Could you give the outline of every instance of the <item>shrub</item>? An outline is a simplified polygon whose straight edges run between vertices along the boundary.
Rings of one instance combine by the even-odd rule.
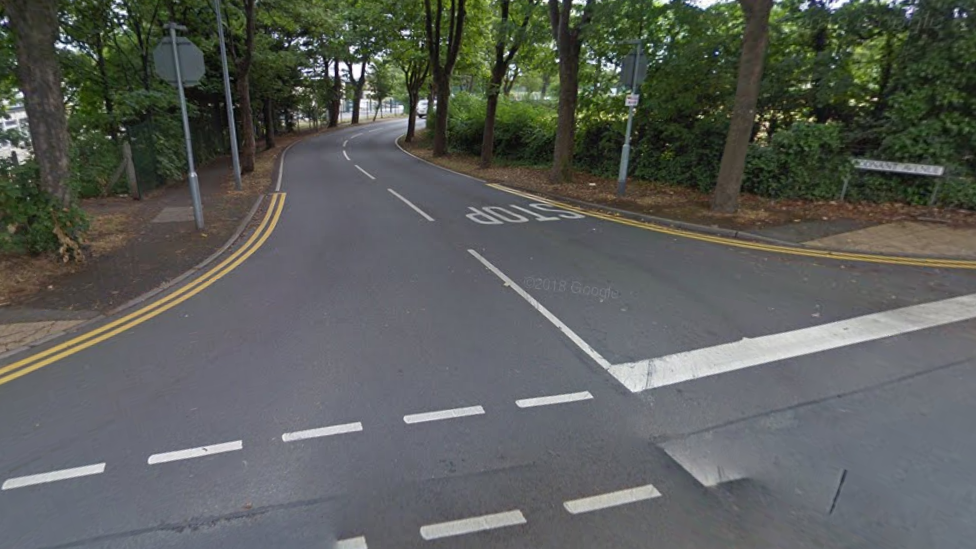
[[[9,160],[1,160],[0,165],[0,252],[37,254],[55,251],[62,247],[62,255],[68,257],[76,250],[64,249],[65,238],[77,242],[87,228],[87,220],[82,210],[76,207],[63,208],[35,184],[40,177],[36,162],[28,161],[20,166],[13,166]]]
[[[549,106],[539,103],[512,101],[502,97],[499,101],[495,126],[495,156],[501,159],[528,164],[544,164],[550,162],[554,143],[556,118],[555,113]],[[476,155],[480,154],[484,130],[486,103],[484,98],[463,93],[451,98],[448,131],[449,146],[452,151]]]
[[[841,188],[843,179],[853,171],[844,149],[840,125],[827,124],[797,123],[788,129],[774,134],[769,145],[751,145],[743,182],[743,191],[773,198],[798,198],[822,200],[836,198]]]

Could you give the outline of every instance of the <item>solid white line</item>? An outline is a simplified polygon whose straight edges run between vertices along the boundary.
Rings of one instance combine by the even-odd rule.
[[[520,510],[515,510],[506,512],[422,526],[419,531],[424,540],[431,540],[460,535],[517,525],[525,524],[526,520]]]
[[[364,429],[359,421],[354,423],[350,423],[300,431],[287,433],[282,434],[282,441],[288,442],[335,435],[362,431]]]
[[[405,423],[410,424],[458,418],[475,415],[481,415],[485,413],[484,409],[480,406],[472,406],[470,407],[460,408],[431,412],[407,415],[403,419]]]
[[[517,400],[516,405],[520,408],[525,408],[574,402],[592,399],[594,397],[587,391],[574,393],[532,398]]]
[[[468,249],[468,252],[477,259],[486,267],[502,280],[553,324],[581,349],[585,353],[601,366],[605,369],[609,369],[611,365],[606,359],[584,341],[574,332],[534,298],[530,295],[516,283],[473,249]]]
[[[345,158],[347,161],[351,161],[351,158],[350,158],[345,150],[343,150],[342,153]]]
[[[359,537],[346,539],[338,541],[335,545],[336,549],[368,549],[365,536],[361,536]]]
[[[103,463],[85,466],[20,477],[12,478],[5,481],[0,488],[0,490],[7,490],[40,484],[86,476],[100,474],[104,472],[106,464]]]
[[[358,165],[355,165],[356,168],[368,177],[373,180],[377,179],[362,168]]]
[[[285,157],[288,151],[294,144],[294,142],[282,151],[281,156],[275,189],[275,192],[280,192],[282,184],[282,179],[283,169],[285,161]]]
[[[388,189],[388,191],[398,198],[422,216],[429,221],[434,221],[434,219],[410,201],[392,189]]]
[[[201,447],[187,449],[164,453],[156,454],[149,457],[148,464],[155,464],[200,457],[233,451],[237,451],[242,449],[242,440]]]
[[[404,149],[399,143],[400,137],[404,137],[406,135],[404,134],[394,138],[394,143],[401,152],[417,160],[439,169],[446,171],[465,178],[473,180],[480,183],[485,183],[486,181],[463,173],[452,170],[426,160],[415,155]]]
[[[662,495],[652,484],[642,486],[613,492],[569,501],[564,502],[565,509],[572,514],[584,513],[656,498]]]
[[[871,341],[976,318],[976,294],[882,312],[783,333],[759,337],[637,362],[612,366],[609,372],[633,392],[638,392],[819,352]]]

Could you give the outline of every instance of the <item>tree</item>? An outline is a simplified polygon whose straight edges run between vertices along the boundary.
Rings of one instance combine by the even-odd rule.
[[[385,99],[391,96],[393,88],[393,77],[391,74],[391,66],[386,63],[373,65],[373,70],[370,75],[369,82],[370,91],[372,92],[372,99],[377,102],[377,107],[374,112],[373,120],[374,122],[382,109],[382,104]]]
[[[415,135],[416,123],[416,110],[421,92],[428,80],[430,73],[430,59],[425,40],[425,15],[419,9],[419,3],[409,2],[404,4],[399,17],[400,27],[395,33],[395,37],[390,44],[390,55],[392,63],[402,72],[407,96],[408,127],[404,140],[411,143]]]
[[[68,183],[70,138],[68,133],[65,103],[61,88],[62,76],[55,44],[59,36],[58,0],[5,0],[2,4],[10,21],[16,44],[18,82],[24,97],[24,103],[28,118],[31,138],[40,173],[40,186],[65,208],[73,203],[74,196]]]
[[[712,201],[712,209],[717,212],[730,213],[737,211],[748,149],[752,134],[756,116],[756,106],[762,81],[765,53],[768,42],[770,13],[773,5],[773,0],[738,0],[745,18],[745,24],[735,97],[731,120],[719,170],[718,178]]]
[[[239,109],[239,117],[243,139],[240,155],[241,169],[242,173],[249,173],[254,171],[255,164],[256,148],[254,125],[250,89],[250,73],[254,56],[256,21],[255,6],[256,0],[243,0],[243,9],[245,18],[244,35],[244,47],[242,52],[238,52],[233,40],[228,40],[231,52],[236,68],[236,85],[238,93]]]
[[[433,151],[435,157],[447,155],[447,124],[450,93],[450,81],[460,51],[466,14],[466,0],[451,0],[447,12],[447,28],[443,29],[444,11],[443,0],[436,0],[436,10],[432,9],[431,0],[424,0],[426,38],[433,80],[433,85],[437,100],[436,107],[436,118]]]
[[[583,34],[593,18],[594,0],[586,0],[576,23],[572,25],[574,0],[549,0],[549,14],[553,37],[556,42],[559,65],[559,95],[557,111],[558,117],[552,168],[548,179],[555,183],[567,182],[571,177],[573,154],[575,145],[576,113],[579,91],[579,68]]]
[[[538,5],[538,0],[525,0],[524,12],[520,23],[514,28],[510,16],[512,0],[499,0],[498,4],[500,17],[495,33],[494,62],[492,66],[487,99],[485,124],[481,149],[480,168],[487,168],[491,166],[494,149],[494,129],[500,92],[509,70],[509,66],[525,40],[528,28],[534,9]],[[514,76],[510,84],[506,83],[505,94],[507,96],[514,81]]]

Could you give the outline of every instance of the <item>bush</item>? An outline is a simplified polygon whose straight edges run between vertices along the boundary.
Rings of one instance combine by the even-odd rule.
[[[826,124],[797,123],[788,129],[774,134],[769,145],[751,145],[749,153],[743,183],[743,191],[772,198],[797,198],[823,200],[837,198],[844,178],[852,172],[851,165],[844,149],[840,124]]]
[[[117,194],[128,193],[127,182],[124,176],[119,178],[114,185],[110,185],[111,179],[122,160],[121,149],[107,136],[99,132],[85,131],[72,135],[70,182],[77,191],[80,198],[102,197]]]
[[[9,160],[0,160],[0,252],[37,254],[56,251],[64,245],[63,236],[77,241],[87,228],[87,220],[82,210],[76,207],[63,208],[36,185],[40,175],[35,161],[29,161],[15,168]],[[62,250],[62,255],[69,256],[73,250]]]
[[[500,97],[495,126],[495,157],[524,164],[544,164],[550,161],[554,145],[556,118],[554,110],[544,104],[529,102],[513,101]],[[449,109],[448,141],[451,151],[469,154],[480,155],[486,115],[486,102],[484,98],[462,93],[451,98]]]

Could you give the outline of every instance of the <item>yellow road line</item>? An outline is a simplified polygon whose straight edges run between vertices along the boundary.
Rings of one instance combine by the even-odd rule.
[[[672,228],[648,222],[637,221],[582,208],[562,202],[509,188],[499,184],[487,183],[489,187],[528,199],[543,201],[577,213],[617,223],[680,237],[741,248],[784,254],[840,260],[911,266],[934,267],[960,269],[976,269],[976,261],[895,256],[834,251],[766,244]]]
[[[180,304],[202,291],[233,270],[260,248],[274,230],[278,222],[283,208],[285,197],[284,193],[273,194],[267,213],[259,226],[244,245],[225,260],[190,283],[169,295],[117,320],[58,345],[0,369],[0,385],[6,383],[119,334],[152,318]]]

